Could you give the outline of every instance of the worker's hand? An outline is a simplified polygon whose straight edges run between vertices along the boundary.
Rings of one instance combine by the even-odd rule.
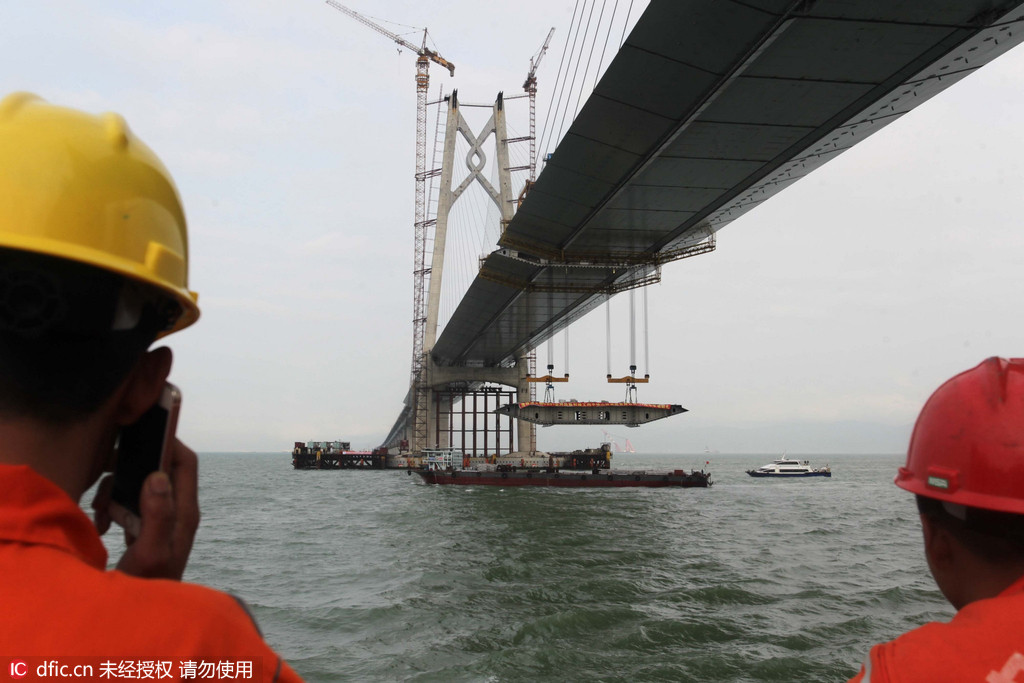
[[[170,450],[170,474],[155,471],[145,480],[140,496],[140,517],[136,517],[120,506],[110,501],[111,477],[102,481],[93,504],[96,514],[96,526],[101,534],[108,530],[111,518],[124,528],[127,550],[117,565],[117,570],[139,577],[177,579],[182,578],[200,518],[198,502],[197,456],[176,438]]]

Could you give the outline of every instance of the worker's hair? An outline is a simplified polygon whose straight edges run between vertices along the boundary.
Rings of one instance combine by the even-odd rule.
[[[154,289],[92,266],[24,251],[0,248],[0,418],[31,418],[54,426],[74,422],[94,412],[120,385],[136,362],[175,314],[174,305]]]
[[[946,529],[969,550],[981,558],[991,563],[1014,562],[1024,562],[1024,515],[950,504],[933,498],[916,495],[918,511]]]

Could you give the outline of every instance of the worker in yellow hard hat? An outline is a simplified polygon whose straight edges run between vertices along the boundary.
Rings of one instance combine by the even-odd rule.
[[[0,100],[0,492],[0,605],[0,640],[7,654],[70,658],[99,672],[102,662],[148,663],[153,678],[189,678],[182,665],[231,667],[230,675],[262,681],[298,681],[298,676],[264,642],[246,608],[232,596],[181,581],[199,521],[196,455],[173,436],[167,438],[162,463],[155,472],[142,471],[140,490],[129,493],[125,506],[111,504],[109,478],[98,487],[95,525],[80,511],[80,497],[110,468],[119,434],[139,433],[168,392],[166,382],[173,361],[169,348],[148,348],[158,338],[189,326],[199,318],[197,295],[188,288],[188,245],[185,219],[176,188],[161,162],[115,114],[95,116],[49,104],[31,94],[17,93]],[[107,553],[100,539],[114,516],[125,528],[128,547],[113,571],[107,571]],[[117,478],[138,467],[123,437],[116,460]]]

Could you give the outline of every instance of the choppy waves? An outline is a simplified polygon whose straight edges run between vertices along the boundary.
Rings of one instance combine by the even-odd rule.
[[[946,618],[952,613],[932,584],[923,560],[912,501],[890,483],[898,458],[871,456],[832,457],[834,477],[799,481],[751,480],[743,471],[766,460],[764,456],[722,456],[710,465],[717,484],[710,489],[547,490],[425,486],[399,472],[292,471],[285,455],[205,455],[200,496],[205,516],[187,578],[237,593],[253,607],[268,639],[308,681],[833,681],[852,676],[870,646],[925,621]],[[623,456],[616,466],[691,465],[686,458]]]

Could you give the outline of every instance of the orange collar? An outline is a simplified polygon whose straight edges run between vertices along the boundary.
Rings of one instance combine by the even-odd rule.
[[[0,542],[13,542],[33,546],[50,546],[69,553],[101,571],[106,567],[107,553],[92,522],[67,494],[55,484],[25,465],[0,465],[0,489],[4,492],[0,500]]]

